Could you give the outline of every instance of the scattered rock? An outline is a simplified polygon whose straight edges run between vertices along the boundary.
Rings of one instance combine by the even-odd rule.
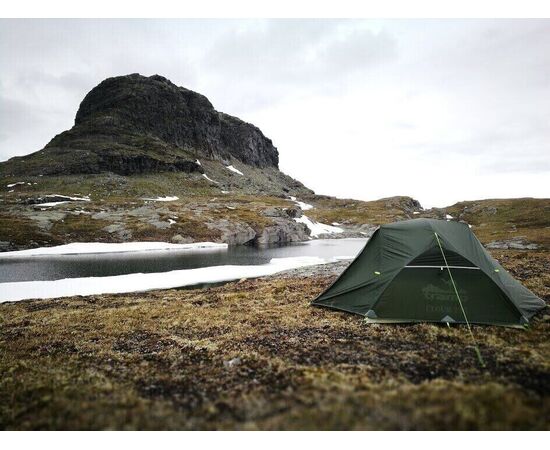
[[[29,212],[22,213],[29,219],[35,222],[40,229],[44,231],[49,231],[52,227],[54,222],[60,221],[64,220],[67,215],[66,212],[50,210],[43,210],[45,211]]]
[[[237,357],[230,360],[224,361],[223,362],[224,367],[229,369],[237,366],[241,364],[242,361],[240,357]]]
[[[149,220],[148,223],[158,229],[166,229],[170,227],[171,226],[171,222],[153,219],[151,220]]]
[[[120,224],[112,224],[103,228],[103,230],[109,233],[114,233],[122,230],[123,228],[124,230],[124,226]]]
[[[288,208],[276,207],[269,207],[262,211],[262,215],[267,217],[278,218],[286,218],[284,219],[290,218],[292,219],[301,217],[303,213],[301,208],[298,206],[293,206]]]
[[[184,244],[193,242],[193,239],[192,239],[188,237],[184,237],[179,234],[177,234],[173,236],[172,235],[171,242],[179,244]]]
[[[527,250],[535,250],[539,248],[538,244],[527,242],[524,236],[518,236],[507,240],[493,241],[486,244],[486,248],[491,249],[504,249]]]
[[[423,209],[419,201],[414,199],[410,197],[401,196],[392,197],[383,199],[380,200],[385,200],[385,206],[389,209],[400,209],[407,213],[411,214],[415,211],[419,211]],[[355,205],[351,203],[350,207],[355,207]]]
[[[301,217],[303,213],[301,208],[297,206],[295,206],[287,208],[284,210],[287,216],[294,219],[295,218],[299,218]]]
[[[113,215],[109,213],[104,211],[100,211],[100,212],[92,214],[91,217],[92,219],[99,220],[103,220],[110,219],[112,216]]]
[[[319,236],[319,238],[331,239],[348,238],[370,238],[378,227],[378,226],[372,224],[352,225],[349,224],[349,221],[343,221],[339,226],[346,225],[342,233],[334,234],[324,234]]]

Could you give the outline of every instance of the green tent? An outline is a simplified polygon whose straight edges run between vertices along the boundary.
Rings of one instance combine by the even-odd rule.
[[[517,281],[492,258],[472,232],[467,224],[461,222],[429,219],[414,219],[383,225],[377,229],[362,251],[334,283],[311,304],[364,315],[369,322],[451,322],[519,326],[528,323],[528,319],[545,306],[544,302]]]

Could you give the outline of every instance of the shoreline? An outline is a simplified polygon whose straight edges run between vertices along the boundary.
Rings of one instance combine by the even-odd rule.
[[[5,252],[0,253],[0,260],[5,259],[35,257],[41,256],[84,255],[106,254],[113,253],[132,253],[156,251],[185,251],[208,250],[219,250],[228,248],[228,244],[224,243],[204,242],[199,242],[184,244],[180,244],[164,242],[138,241],[133,242],[112,243],[94,242],[76,242],[57,246],[45,247]]]
[[[157,290],[165,290],[196,286],[200,288],[205,286],[245,279],[257,279],[282,274],[282,278],[291,278],[303,276],[316,276],[320,274],[332,274],[341,267],[348,264],[351,260],[340,261],[336,258],[322,258],[310,256],[301,257],[272,258],[268,264],[254,265],[233,265],[211,266],[193,269],[174,270],[166,272],[140,273],[101,277],[67,278],[56,280],[11,282],[1,283],[0,303],[15,302],[26,300],[36,300],[55,299],[78,296],[82,297],[115,294],[142,293]],[[321,269],[307,270],[311,267],[323,266],[334,261],[336,265],[326,270]]]

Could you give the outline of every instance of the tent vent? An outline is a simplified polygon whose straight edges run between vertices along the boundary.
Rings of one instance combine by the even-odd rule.
[[[447,315],[441,319],[441,322],[452,323],[456,322],[455,321],[453,318],[448,315]]]
[[[443,258],[440,250],[436,247],[432,247],[427,251],[421,254],[408,264],[408,266],[435,266],[446,267],[446,263]],[[449,266],[468,267],[476,267],[471,262],[462,256],[455,252],[447,250],[445,250],[445,255],[447,258],[447,262]]]

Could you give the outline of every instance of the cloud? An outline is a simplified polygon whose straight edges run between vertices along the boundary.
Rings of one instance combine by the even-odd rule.
[[[178,84],[205,94],[218,109],[240,117],[260,127],[279,149],[282,168],[320,193],[367,199],[397,194],[416,195],[422,203],[443,205],[467,198],[503,196],[550,196],[548,145],[550,134],[547,117],[550,113],[550,20],[84,20],[0,20],[0,160],[41,149],[54,135],[71,126],[80,101],[88,91],[106,77],[130,73],[161,74]]]
[[[0,132],[0,140],[4,140],[13,133],[21,133],[30,127],[35,126],[39,119],[27,105],[21,102],[10,99],[0,95],[0,123],[2,123],[2,128]]]
[[[360,28],[360,23],[354,21],[332,20],[315,20],[311,21],[292,20],[282,21],[245,22],[243,26],[229,30],[218,36],[213,44],[203,55],[201,65],[208,68],[208,75],[213,93],[224,91],[224,107],[248,110],[272,105],[289,96],[301,96],[317,93],[327,94],[337,92],[357,73],[370,70],[395,57],[396,43],[389,34]],[[226,90],[228,83],[239,88]],[[247,91],[248,100],[243,99],[242,91]]]

